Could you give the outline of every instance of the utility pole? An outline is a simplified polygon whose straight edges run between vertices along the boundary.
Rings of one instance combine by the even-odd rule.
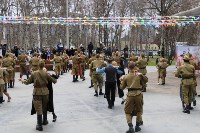
[[[70,48],[69,43],[69,25],[66,25],[66,44],[67,48]],[[66,0],[66,18],[68,18],[69,12],[68,4],[68,0]]]

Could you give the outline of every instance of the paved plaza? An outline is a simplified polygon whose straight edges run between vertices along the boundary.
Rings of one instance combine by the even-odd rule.
[[[116,97],[115,108],[111,110],[107,108],[107,101],[102,96],[96,97],[93,96],[94,92],[93,88],[91,89],[87,87],[90,85],[90,80],[87,70],[86,75],[86,81],[82,82],[73,83],[71,74],[69,73],[63,75],[59,78],[58,83],[54,85],[54,96],[55,112],[58,117],[56,124],[52,122],[52,115],[48,114],[49,125],[43,127],[44,129],[43,133],[124,133],[128,128],[125,117],[124,110],[123,112],[124,105],[121,105],[121,99],[117,98]],[[147,93],[144,93],[144,113],[143,117],[144,125],[143,124],[141,133],[184,133],[188,132],[193,133],[200,133],[200,98],[197,96],[197,105],[190,115],[182,113],[182,108],[179,93],[179,89],[180,79],[174,77],[173,71],[176,70],[174,66],[168,68],[168,72],[165,86],[157,85],[157,75],[155,67],[148,67],[148,74],[149,80],[147,89]],[[17,80],[14,88],[8,90],[12,98],[10,103],[4,103],[0,108],[0,133],[33,133],[40,132],[35,130],[36,120],[36,115],[30,116],[33,85],[29,85],[27,86],[22,84]],[[135,116],[132,120],[135,126]],[[197,89],[200,95],[199,89],[200,83]],[[20,76],[17,73],[17,78]],[[199,78],[197,82],[200,82]]]

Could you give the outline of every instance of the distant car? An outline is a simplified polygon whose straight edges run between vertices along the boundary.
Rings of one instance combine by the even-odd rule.
[[[151,56],[153,56],[153,52],[151,51],[149,51],[148,55]]]

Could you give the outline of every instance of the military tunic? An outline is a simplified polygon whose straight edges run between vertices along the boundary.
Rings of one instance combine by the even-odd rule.
[[[32,71],[37,71],[39,68],[39,63],[40,59],[37,57],[32,57],[29,63],[30,63]]]
[[[28,61],[28,57],[25,55],[19,55],[18,57],[20,68],[20,74],[21,76],[25,74],[26,75],[28,75],[28,71],[26,67],[26,61]]]
[[[21,82],[27,85],[32,83],[34,84],[33,95],[33,103],[36,111],[38,115],[42,115],[43,113],[47,111],[48,96],[49,92],[48,88],[47,87],[48,81],[55,83],[57,82],[57,80],[53,78],[47,73],[43,70],[38,70],[34,72],[31,75],[29,79],[23,81]]]
[[[11,57],[5,57],[7,58],[3,59],[3,64],[2,65],[4,68],[5,66],[8,73],[7,81],[8,80],[9,81],[13,81],[14,80],[14,76],[13,71],[14,73],[14,67],[13,67],[15,64],[14,58],[13,60]]]
[[[181,84],[182,86],[182,92],[183,102],[187,105],[192,102],[193,95],[193,91],[195,86],[195,79],[194,81],[195,75],[195,70],[194,66],[190,65],[189,63],[185,62],[183,65],[178,68],[176,73],[175,74],[176,77],[182,78]]]
[[[57,76],[59,76],[61,71],[61,66],[62,58],[61,57],[56,55],[52,60],[55,62],[55,72]]]
[[[95,91],[98,92],[98,86],[96,85],[99,85],[99,89],[102,90],[103,82],[103,78],[102,74],[100,74],[96,72],[96,68],[102,68],[104,63],[104,62],[99,59],[97,59],[93,61],[90,66],[90,70],[92,74],[92,83],[93,81]]]
[[[143,110],[143,96],[141,91],[142,87],[141,81],[146,82],[144,83],[148,82],[148,78],[145,76],[141,74],[142,75],[136,75],[136,74],[131,72],[122,79],[121,85],[121,89],[125,90],[123,89],[127,88],[128,90],[128,92],[126,101],[124,110],[126,115],[127,122],[128,124],[132,123],[132,115],[133,111],[135,111],[139,122],[140,121],[142,120],[138,119],[142,116]]]
[[[163,59],[163,61],[161,61],[157,64],[156,68],[157,66],[158,72],[158,79],[161,78],[162,80],[162,84],[165,84],[165,80],[167,72],[166,73],[166,69],[168,66],[167,61],[166,63]]]

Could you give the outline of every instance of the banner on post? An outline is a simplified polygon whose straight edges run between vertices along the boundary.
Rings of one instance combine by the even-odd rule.
[[[183,61],[184,56],[188,54],[189,53],[193,55],[192,57],[197,63],[200,68],[200,46],[191,46],[179,45],[177,46],[176,47],[176,65],[177,67],[182,66],[180,65],[184,62]],[[196,72],[199,74],[199,71]]]

